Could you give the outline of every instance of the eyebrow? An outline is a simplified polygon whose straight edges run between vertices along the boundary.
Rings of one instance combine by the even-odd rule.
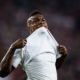
[[[40,16],[34,17],[36,16],[32,16],[27,20],[31,22],[33,19],[41,19],[39,18],[46,19],[42,16]]]

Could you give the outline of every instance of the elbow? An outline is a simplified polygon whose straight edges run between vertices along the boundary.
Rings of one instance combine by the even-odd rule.
[[[4,78],[5,77],[9,75],[14,69],[14,67],[10,68],[13,70],[7,69],[9,68],[1,69],[0,70],[0,77]]]
[[[7,71],[1,70],[0,71],[0,77],[4,78],[4,77],[8,76],[9,73]]]
[[[4,74],[0,74],[0,77],[5,78],[6,76]]]
[[[8,77],[8,73],[0,72],[0,77],[5,78],[7,75]]]
[[[4,76],[6,75],[0,75],[0,77],[4,78],[8,75]]]

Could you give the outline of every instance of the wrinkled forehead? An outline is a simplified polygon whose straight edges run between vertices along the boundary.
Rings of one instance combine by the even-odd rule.
[[[28,18],[27,22],[32,21],[36,19],[40,19],[44,18],[44,16],[39,14],[32,16]]]

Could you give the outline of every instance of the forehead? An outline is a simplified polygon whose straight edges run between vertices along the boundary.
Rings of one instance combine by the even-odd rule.
[[[40,19],[44,18],[44,16],[39,14],[29,17],[27,21],[30,21],[36,19]]]

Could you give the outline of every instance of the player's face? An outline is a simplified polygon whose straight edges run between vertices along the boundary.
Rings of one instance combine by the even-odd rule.
[[[34,30],[40,27],[44,27],[48,28],[47,23],[43,15],[38,14],[34,16],[31,16],[27,21],[27,25],[29,28],[33,28],[33,30]]]

